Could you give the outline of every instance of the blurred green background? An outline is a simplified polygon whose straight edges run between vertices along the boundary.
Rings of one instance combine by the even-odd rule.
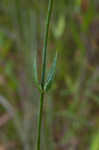
[[[45,150],[99,150],[99,0],[54,0],[53,13],[49,33],[49,37],[47,59],[47,71],[48,71],[56,51],[58,51],[57,73],[51,91],[46,95],[44,103],[44,111],[41,142],[42,140],[41,149]],[[33,82],[33,58],[36,50],[38,54],[38,65],[39,79],[40,81],[41,69],[41,62],[45,25],[45,21],[47,13],[48,0],[0,0],[0,150],[35,150],[37,130],[37,117],[39,109],[39,93]]]

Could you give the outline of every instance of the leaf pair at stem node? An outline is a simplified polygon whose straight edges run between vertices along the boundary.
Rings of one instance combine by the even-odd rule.
[[[41,93],[42,91],[42,90],[45,92],[49,91],[51,89],[53,81],[55,76],[56,70],[57,56],[57,51],[56,54],[54,58],[53,62],[47,76],[47,78],[44,84],[44,88],[43,90],[41,85],[39,82],[38,78],[37,65],[37,55],[34,55],[33,72],[34,74],[33,78],[33,81],[35,85],[40,91]]]

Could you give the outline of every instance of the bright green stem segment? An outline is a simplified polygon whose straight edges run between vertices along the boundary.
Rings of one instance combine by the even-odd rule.
[[[48,37],[49,26],[51,17],[53,2],[53,0],[49,0],[48,9],[48,14],[46,22],[46,24],[45,36],[44,43],[43,53],[42,62],[42,71],[41,82],[41,86],[42,90],[40,98],[40,107],[39,116],[38,125],[38,129],[37,144],[37,150],[40,150],[40,144],[41,130],[41,126],[43,113],[43,109],[44,95],[44,90],[45,80],[46,66],[46,59],[47,51]]]

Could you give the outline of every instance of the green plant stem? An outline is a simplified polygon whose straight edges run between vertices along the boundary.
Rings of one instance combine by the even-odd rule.
[[[43,56],[42,61],[42,78],[41,85],[43,89],[44,87],[45,80],[46,66],[46,59],[47,51],[47,47],[48,43],[47,45],[48,41],[48,35],[50,20],[52,11],[53,1],[54,0],[49,0],[48,13],[46,24],[45,38],[44,41]]]
[[[42,64],[42,70],[41,81],[41,85],[42,91],[40,97],[40,108],[39,115],[38,124],[38,128],[37,143],[37,150],[40,150],[40,144],[41,130],[41,126],[43,113],[43,109],[44,97],[45,92],[44,91],[45,80],[46,66],[46,59],[47,51],[48,37],[49,26],[51,17],[53,2],[53,0],[49,0],[48,9],[48,14],[46,22],[46,28],[45,32],[44,45],[43,51]]]
[[[39,116],[38,127],[38,131],[37,144],[37,150],[40,150],[40,142],[41,128],[42,117],[43,111],[43,106],[44,96],[44,92],[42,92],[40,98],[40,107]]]

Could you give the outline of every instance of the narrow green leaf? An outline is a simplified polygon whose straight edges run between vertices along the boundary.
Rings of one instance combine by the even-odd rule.
[[[33,69],[33,81],[37,89],[41,92],[41,84],[40,86],[38,78],[37,65],[37,53],[35,52],[34,56]]]
[[[44,88],[46,92],[47,91],[51,88],[53,80],[54,80],[56,69],[57,55],[57,51],[53,61],[51,68],[48,74],[47,80],[46,80]]]
[[[33,80],[36,85],[39,83],[38,80],[37,65],[37,56],[35,52],[34,58],[33,69]]]

